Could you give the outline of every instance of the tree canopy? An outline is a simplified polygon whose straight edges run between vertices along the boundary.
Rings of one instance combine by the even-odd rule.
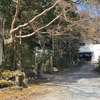
[[[20,42],[22,37],[23,39],[23,45],[28,45],[28,47],[32,50],[36,45],[40,45],[42,48],[46,48],[44,47],[47,46],[47,48],[52,48],[53,43],[52,38],[53,38],[55,43],[54,45],[56,50],[58,50],[59,54],[62,54],[62,52],[66,52],[66,49],[62,49],[65,47],[61,46],[65,43],[66,46],[70,46],[68,47],[71,51],[71,48],[74,48],[75,42],[73,41],[77,41],[82,39],[79,37],[87,37],[87,38],[91,36],[92,37],[94,33],[99,33],[98,29],[99,25],[99,21],[97,27],[94,27],[97,22],[96,22],[99,18],[98,16],[94,17],[91,16],[95,14],[92,14],[94,10],[90,9],[92,5],[92,9],[95,4],[95,7],[93,8],[98,8],[95,11],[99,12],[98,6],[98,3],[95,3],[93,0],[78,0],[74,1],[70,0],[54,0],[56,1],[50,0],[5,0],[0,0],[0,12],[3,22],[4,24],[5,22],[4,30],[5,28],[4,43],[7,44],[19,44],[19,40]],[[82,4],[87,5],[84,7],[90,8],[80,12],[77,11],[77,5],[75,4]],[[95,0],[98,2],[99,2],[99,0]],[[61,43],[60,45],[59,47],[59,43]],[[90,10],[91,10],[93,11],[91,12]],[[71,46],[69,45],[72,44]]]

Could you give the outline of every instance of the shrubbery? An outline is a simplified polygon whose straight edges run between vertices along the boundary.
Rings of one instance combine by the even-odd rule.
[[[49,72],[50,70],[50,65],[51,67],[50,62],[51,59],[50,58],[51,56],[49,52],[41,54],[39,53],[36,57],[36,65],[38,68],[39,64],[42,68],[44,73],[45,72]]]
[[[12,71],[8,70],[4,70],[0,75],[0,86],[1,88],[13,85],[18,85],[24,87],[28,87],[28,79],[26,78],[25,73],[20,71],[21,70]]]

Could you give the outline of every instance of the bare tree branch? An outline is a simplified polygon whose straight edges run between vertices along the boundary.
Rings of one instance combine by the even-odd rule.
[[[53,34],[51,35],[58,36],[69,36],[75,39],[78,39],[78,37],[73,36],[75,35],[69,34],[64,34],[63,32],[63,34],[60,32],[56,31],[55,33],[57,34]]]
[[[12,20],[11,28],[9,34],[10,32],[9,36],[11,36],[9,38],[4,40],[4,43],[5,45],[13,42],[14,38],[15,40],[14,32],[18,31],[20,29],[29,25],[34,21],[45,13],[49,11],[57,5],[61,0],[57,0],[53,5],[45,10],[41,13],[37,15],[29,21],[28,22],[21,25],[18,25],[15,29],[15,25],[19,12],[20,0],[14,0],[12,1],[16,3],[16,10],[13,21]],[[27,37],[31,36],[42,29],[47,27],[51,24],[57,19],[59,18],[61,14],[58,16],[49,23],[46,25],[38,29],[34,32],[28,35],[22,36],[21,38]],[[15,37],[19,38],[21,37],[17,36]]]
[[[51,32],[41,32],[42,34],[45,34],[47,33],[54,36],[69,36],[69,37],[72,37],[73,39],[80,39],[77,37],[71,34],[64,34],[63,32],[58,32],[58,31],[55,31],[54,33],[51,33]],[[54,33],[56,33],[54,34]]]
[[[18,38],[22,38],[29,37],[33,35],[39,31],[49,26],[50,25],[62,15],[62,13],[59,15],[46,25],[37,29],[37,30],[30,34],[21,36],[15,36]]]
[[[17,3],[17,0],[13,0],[13,2]]]
[[[66,22],[72,22],[68,20],[67,20],[65,8],[63,8],[63,15]],[[70,9],[71,10],[71,8],[67,10],[67,13]]]
[[[36,19],[41,16],[45,13],[49,11],[57,5],[55,4],[57,4],[62,0],[57,0],[57,2],[56,2],[50,7],[45,10],[41,13],[37,15],[32,19],[28,22],[23,24],[24,25],[20,25],[12,30],[11,31],[10,33],[12,33],[20,29],[21,28],[22,28],[28,25],[34,21]]]
[[[14,29],[15,25],[19,12],[19,10],[20,0],[15,1],[17,0],[12,0],[17,3],[16,6],[16,10],[13,21],[12,22],[11,26],[11,30]]]
[[[63,10],[63,15],[66,22],[71,22],[69,23],[78,24],[76,23],[81,22],[91,19],[91,17],[86,17],[88,18],[81,19],[77,21],[70,21],[68,18],[67,20],[66,13],[67,12],[72,9],[73,8],[71,8],[66,11],[65,12],[65,7]]]

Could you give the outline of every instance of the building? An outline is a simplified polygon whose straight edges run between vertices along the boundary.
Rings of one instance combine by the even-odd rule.
[[[100,44],[93,44],[89,43],[91,44],[83,43],[85,44],[80,45],[79,50],[79,60],[83,60],[90,61],[93,63],[98,63],[98,61],[100,57]]]

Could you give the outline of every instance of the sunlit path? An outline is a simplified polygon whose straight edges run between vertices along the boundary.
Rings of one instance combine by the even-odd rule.
[[[44,84],[44,87],[46,92],[44,94],[31,98],[31,100],[100,100],[100,74],[97,73],[93,71],[92,66],[89,62],[88,64],[85,64],[79,69],[68,73],[64,72],[64,73],[57,76],[51,76],[54,78],[52,82]]]

